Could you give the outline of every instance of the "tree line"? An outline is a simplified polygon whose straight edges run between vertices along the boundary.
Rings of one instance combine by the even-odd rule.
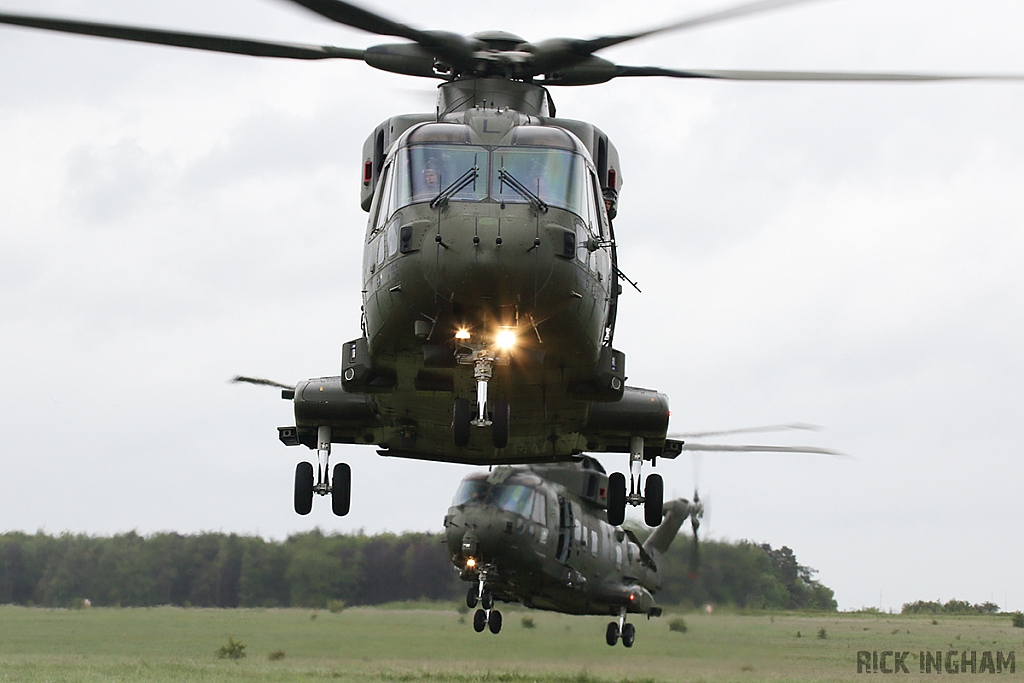
[[[296,607],[321,608],[331,604],[368,605],[407,600],[462,600],[467,584],[459,580],[446,553],[442,535],[423,533],[383,534],[325,534],[318,529],[277,541],[225,533],[186,535],[166,532],[145,536],[132,532],[106,537],[71,534],[50,535],[15,532],[0,534],[0,603],[68,608],[87,599],[94,606]],[[682,536],[662,559],[664,584],[658,600],[667,604],[728,604],[750,609],[837,609],[832,591],[812,578],[814,571],[797,563],[792,550],[751,543],[702,542],[700,572],[694,580],[688,576],[690,545]]]

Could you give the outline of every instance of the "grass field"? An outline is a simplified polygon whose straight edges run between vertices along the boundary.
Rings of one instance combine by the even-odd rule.
[[[634,648],[608,647],[602,638],[607,619],[504,609],[505,625],[500,635],[474,633],[469,618],[439,606],[424,608],[351,608],[338,613],[293,609],[243,609],[235,610],[163,608],[57,610],[0,606],[0,681],[417,681],[589,682],[594,681],[830,681],[856,679],[857,650],[910,650],[907,664],[912,678],[932,677],[918,672],[918,650],[984,650],[1024,653],[1024,629],[1013,628],[1008,617],[938,617],[935,625],[929,617],[833,614],[668,614],[660,619],[636,619],[637,639]],[[236,661],[218,659],[215,653],[230,637],[246,644],[246,658]],[[1003,672],[999,680],[1024,680],[1024,660],[1016,673]],[[689,629],[684,633],[668,629],[670,622],[681,615]],[[532,618],[535,628],[524,628],[522,618]],[[270,660],[269,652],[284,652],[283,658]]]

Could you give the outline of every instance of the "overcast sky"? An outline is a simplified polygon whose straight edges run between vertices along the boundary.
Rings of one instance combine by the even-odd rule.
[[[590,120],[609,133],[620,151],[624,184],[617,223],[621,268],[644,289],[624,294],[615,344],[627,354],[629,382],[669,394],[674,432],[798,421],[823,425],[822,433],[760,437],[760,443],[825,445],[854,459],[791,455],[710,455],[658,463],[669,495],[691,496],[696,472],[711,509],[704,528],[714,537],[787,545],[831,587],[843,609],[952,597],[1024,610],[1021,537],[1024,422],[1024,83],[907,85],[714,83],[635,78],[595,87],[552,91],[561,116]],[[293,466],[311,452],[279,444],[275,427],[294,423],[289,406],[274,390],[227,383],[238,372],[294,381],[338,372],[340,343],[359,336],[359,268],[365,219],[358,202],[361,145],[376,123],[395,113],[433,110],[434,83],[375,71],[357,62],[311,63],[261,60],[0,27],[0,521],[1,530],[89,533],[220,530],[280,537],[319,526],[326,531],[438,530],[459,479],[473,468],[383,459],[371,448],[334,448],[354,469],[353,513],[337,519],[322,498],[307,518],[291,511]],[[1024,7],[1012,0],[825,0],[805,6],[625,45],[601,53],[617,63],[674,67],[1024,72]],[[44,13],[178,29],[357,47],[386,42],[273,0],[0,0],[0,11]],[[470,12],[399,0],[374,7],[415,26],[468,33],[498,27],[534,40],[563,35],[584,37],[640,29],[725,5],[720,2],[590,2],[582,15],[578,3],[526,0]],[[626,468],[626,457],[601,457],[609,471]]]

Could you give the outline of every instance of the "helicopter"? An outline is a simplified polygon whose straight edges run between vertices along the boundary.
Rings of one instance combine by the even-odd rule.
[[[475,611],[472,625],[477,632],[500,633],[503,615],[494,605],[496,601],[521,603],[527,607],[571,614],[611,615],[617,618],[606,625],[606,643],[612,647],[620,640],[626,648],[634,646],[636,626],[626,621],[628,614],[662,615],[652,595],[662,585],[658,565],[686,519],[690,520],[693,533],[690,574],[696,574],[698,559],[698,531],[705,508],[695,490],[693,502],[678,498],[665,504],[665,518],[642,543],[630,529],[607,523],[608,476],[599,462],[585,455],[574,462],[497,467],[488,473],[472,473],[463,479],[444,521],[447,551],[462,580],[474,584],[467,591],[466,605]]]
[[[348,514],[352,471],[344,462],[329,468],[332,443],[375,445],[382,455],[470,464],[540,463],[570,460],[585,452],[629,452],[629,489],[621,472],[609,476],[609,523],[622,523],[626,504],[645,506],[645,522],[660,523],[664,484],[657,474],[642,478],[642,463],[679,455],[685,444],[668,436],[668,397],[659,392],[626,385],[625,354],[614,346],[615,321],[624,278],[619,266],[613,225],[623,178],[617,150],[608,136],[591,123],[558,117],[549,87],[598,84],[626,76],[758,81],[932,81],[1006,77],[911,74],[688,70],[616,65],[595,55],[599,50],[660,33],[682,30],[798,4],[801,0],[762,0],[640,32],[583,40],[560,38],[532,43],[500,30],[462,36],[440,31],[422,31],[340,0],[289,0],[333,21],[368,32],[407,40],[364,50],[264,41],[3,13],[0,23],[109,38],[271,58],[357,60],[384,71],[440,80],[435,112],[390,117],[368,135],[361,160],[361,205],[369,214],[364,244],[362,336],[344,344],[340,374],[284,387],[283,397],[293,402],[295,425],[278,428],[281,442],[317,451],[318,467],[300,462],[295,475],[295,510],[307,515],[315,495],[331,496],[334,513]]]

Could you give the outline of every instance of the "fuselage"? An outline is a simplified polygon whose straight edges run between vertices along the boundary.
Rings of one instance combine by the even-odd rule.
[[[622,609],[636,613],[648,613],[655,607],[651,593],[661,585],[655,562],[630,533],[605,521],[603,492],[608,478],[587,459],[584,465],[572,464],[495,469],[492,473],[465,477],[445,520],[447,551],[461,577],[468,582],[478,582],[481,571],[486,572],[486,583],[499,601],[521,602],[527,606],[573,614],[619,614]]]
[[[617,152],[606,134],[589,123],[551,117],[546,92],[539,86],[496,79],[470,79],[441,85],[438,113],[395,116],[376,127],[364,145],[361,204],[368,213],[362,269],[362,337],[343,345],[341,375],[302,382],[294,392],[296,425],[281,432],[283,442],[314,447],[326,432],[333,443],[376,444],[383,455],[476,464],[498,464],[564,461],[585,452],[628,452],[631,438],[644,438],[644,458],[661,456],[668,422],[668,401],[664,394],[625,386],[625,355],[611,347],[620,292],[614,233],[604,199],[616,197],[622,181]]]

